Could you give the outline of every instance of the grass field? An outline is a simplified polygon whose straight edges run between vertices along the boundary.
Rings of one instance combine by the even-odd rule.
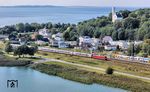
[[[61,54],[55,53],[43,52],[41,51],[36,54],[43,56],[44,57],[58,59],[63,60],[68,62],[77,63],[88,65],[98,67],[104,68],[105,69],[110,66],[117,71],[125,72],[130,73],[136,75],[144,76],[146,77],[150,77],[150,66],[148,65],[137,63],[124,62],[116,61],[108,61],[98,60],[90,58],[76,56]]]
[[[48,63],[44,63],[38,64],[33,66],[32,68],[47,74],[52,75],[59,76],[63,78],[84,83],[89,84],[95,83],[100,84],[106,85],[110,86],[124,89],[134,92],[149,92],[150,88],[150,84],[146,82],[144,82],[140,80],[127,77],[123,76],[115,75],[108,75],[103,73],[99,73],[86,70],[79,67],[76,67],[74,66],[61,63],[53,62],[46,62]]]

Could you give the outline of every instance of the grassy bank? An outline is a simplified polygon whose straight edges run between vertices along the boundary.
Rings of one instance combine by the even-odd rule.
[[[6,56],[0,55],[0,66],[25,66],[31,64],[32,62],[28,60],[18,60],[20,59],[16,60],[17,59],[13,58]]]
[[[138,63],[122,62],[113,60],[115,61],[108,61],[98,60],[90,58],[76,56],[61,54],[56,53],[42,52],[41,51],[37,53],[39,54],[37,55],[40,55],[44,57],[58,59],[63,60],[69,62],[82,64],[96,67],[100,67],[105,69],[109,66],[113,67],[116,71],[131,73],[132,74],[141,76],[150,77],[150,66],[148,65]]]
[[[66,79],[67,79],[80,82],[88,84],[96,83],[110,86],[124,89],[134,92],[149,92],[150,88],[150,84],[146,82],[141,81],[136,79],[134,79],[122,76],[112,75],[108,75],[100,73],[90,71],[75,67],[75,66],[68,65],[60,63],[52,62],[48,62],[50,63],[39,64],[32,66],[32,68],[38,70],[42,72],[50,75],[54,75],[62,77]]]

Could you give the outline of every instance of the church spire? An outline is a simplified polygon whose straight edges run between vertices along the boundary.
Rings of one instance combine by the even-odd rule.
[[[116,7],[112,7],[112,22],[115,22],[115,18],[114,18],[116,13],[115,8]]]
[[[115,14],[115,7],[112,7],[112,14]]]

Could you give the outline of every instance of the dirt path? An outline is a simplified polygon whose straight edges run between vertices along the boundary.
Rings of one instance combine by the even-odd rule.
[[[80,64],[68,62],[61,60],[53,59],[47,58],[43,58],[43,59],[36,62],[34,63],[38,63],[51,62],[58,62],[71,65],[77,66],[81,67],[88,68],[101,71],[105,72],[106,69],[101,68],[97,67],[95,67],[87,65]],[[127,76],[136,78],[145,80],[150,81],[150,78],[146,77],[139,76],[127,73],[120,72],[116,71],[113,72],[116,74]]]

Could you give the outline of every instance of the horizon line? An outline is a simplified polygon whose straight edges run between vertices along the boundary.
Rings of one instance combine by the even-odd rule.
[[[0,7],[114,7],[112,6],[89,6],[83,5],[81,6],[75,5],[69,6],[71,5],[0,5]],[[150,8],[149,6],[114,6],[117,7],[131,7],[144,8]]]

